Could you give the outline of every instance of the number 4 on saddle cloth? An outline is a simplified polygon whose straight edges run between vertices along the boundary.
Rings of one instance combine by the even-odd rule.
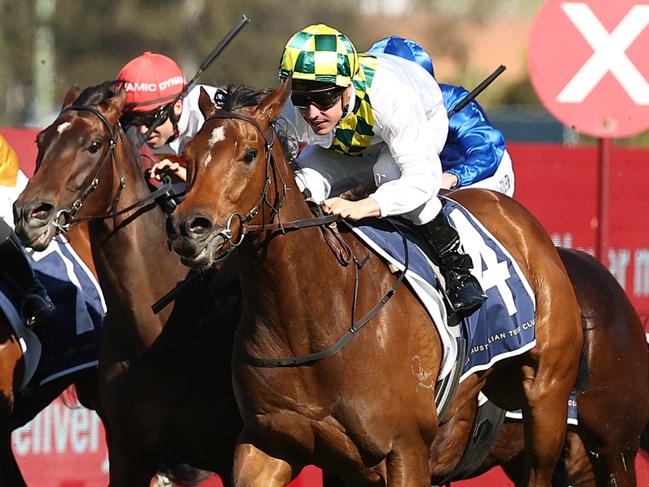
[[[439,417],[443,417],[454,395],[457,384],[473,373],[490,368],[494,364],[504,359],[522,354],[535,346],[535,300],[532,290],[518,265],[509,253],[485,227],[457,202],[441,197],[444,201],[442,210],[458,233],[465,252],[472,258],[473,272],[487,295],[487,299],[477,311],[465,318],[459,326],[447,326],[447,310],[442,293],[438,270],[425,253],[412,242],[407,240],[408,264],[405,278],[426,308],[437,327],[444,352],[436,389],[436,404]],[[402,220],[391,220],[392,226],[383,220],[370,219],[347,223],[358,236],[387,261],[394,272],[404,269],[406,259],[403,235],[414,235],[412,227]],[[481,401],[471,436],[470,446],[450,478],[462,478],[462,472],[473,472],[489,452],[505,417],[520,418],[520,411],[506,412],[485,401]],[[568,423],[576,424],[576,402],[574,392],[569,401]]]
[[[462,338],[466,344],[466,359],[460,372],[460,382],[474,372],[487,369],[500,360],[521,354],[535,346],[535,301],[533,293],[518,265],[504,247],[464,208],[454,201],[442,197],[445,201],[443,210],[452,226],[457,230],[465,252],[470,256],[473,262],[473,272],[487,295],[487,299],[480,309],[464,319],[460,326],[449,327],[437,269],[428,257],[412,242],[408,241],[408,267],[405,278],[426,308],[438,328],[444,352],[439,379],[444,379],[453,370],[458,352],[458,338]],[[362,220],[355,223],[349,223],[355,233],[388,262],[393,269],[403,270],[405,263],[405,246],[401,232],[412,233],[402,220],[392,220],[393,226],[374,220]]]
[[[37,277],[46,289],[50,297],[56,306],[56,311],[46,324],[30,329],[25,326],[19,312],[21,299],[7,283],[0,281],[0,307],[10,322],[22,346],[25,365],[25,372],[20,390],[32,385],[40,385],[79,370],[96,366],[98,361],[99,344],[102,328],[102,321],[106,311],[104,299],[98,284],[88,268],[81,260],[71,246],[58,235],[45,251],[31,254],[31,262]]]

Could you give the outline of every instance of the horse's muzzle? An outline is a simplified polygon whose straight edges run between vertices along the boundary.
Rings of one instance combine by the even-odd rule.
[[[41,251],[45,249],[56,235],[56,227],[52,224],[55,213],[55,206],[46,202],[38,202],[28,205],[22,205],[17,201],[14,205],[14,209],[15,231],[24,246],[32,248],[37,251]]]
[[[170,246],[175,253],[179,255],[182,263],[196,270],[204,270],[213,266],[219,253],[227,240],[222,234],[224,228],[212,225],[209,219],[202,217],[186,218],[180,221],[172,214],[167,220],[166,228]]]

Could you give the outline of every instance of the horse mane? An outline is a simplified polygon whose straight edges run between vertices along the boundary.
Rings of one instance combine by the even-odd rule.
[[[272,90],[258,88],[250,86],[229,84],[228,86],[218,88],[214,97],[214,102],[217,108],[230,112],[233,112],[244,108],[257,106]]]
[[[218,88],[214,96],[214,102],[217,108],[230,112],[233,112],[244,108],[257,106],[267,96],[273,91],[270,89],[263,89],[250,86],[231,84],[221,88]],[[297,156],[298,149],[298,145],[297,137],[291,133],[289,124],[283,118],[279,118],[275,123],[275,130],[285,155],[289,163],[292,164]]]
[[[122,83],[114,80],[106,81],[98,85],[88,87],[83,90],[75,101],[74,101],[72,106],[97,106],[111,99],[118,94],[122,87]]]

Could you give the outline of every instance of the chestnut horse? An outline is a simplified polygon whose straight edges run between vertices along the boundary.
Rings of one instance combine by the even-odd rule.
[[[26,485],[16,461],[11,445],[11,432],[28,422],[72,384],[76,386],[77,396],[84,407],[98,410],[97,373],[95,368],[87,368],[65,375],[41,385],[31,386],[24,389],[19,388],[24,372],[23,353],[19,342],[5,314],[0,311],[0,485],[8,487],[22,487]],[[80,226],[70,234],[72,246],[88,266],[93,269],[85,227]]]
[[[235,94],[226,99],[225,110],[217,110],[205,92],[200,97],[200,107],[207,120],[195,138],[185,148],[188,170],[189,192],[167,223],[169,238],[182,261],[198,269],[208,268],[237,248],[244,307],[236,337],[232,363],[234,388],[245,426],[235,452],[234,486],[284,486],[309,462],[341,476],[347,485],[430,486],[429,452],[438,431],[434,388],[420,387],[422,374],[431,379],[438,376],[442,357],[441,340],[434,324],[410,288],[403,286],[392,296],[395,278],[385,263],[350,232],[332,233],[319,227],[296,184],[285,155],[276,139],[273,122],[279,115],[290,91],[288,82],[270,93],[256,108],[238,108]],[[506,409],[523,409],[525,433],[525,485],[548,486],[566,434],[567,400],[576,378],[583,338],[578,306],[568,275],[546,231],[520,204],[502,195],[483,190],[465,190],[451,196],[470,211],[502,243],[521,268],[535,295],[536,345],[524,354],[501,361],[493,368],[467,377],[460,386],[460,394],[475,395],[482,389],[495,404]],[[286,359],[290,367],[262,366],[258,359]],[[330,348],[341,336],[343,347],[335,353]],[[353,265],[341,265],[349,251],[353,257]],[[412,371],[412,358],[420,364],[417,375]],[[353,325],[368,322],[359,332]]]
[[[66,96],[63,109],[57,119],[37,136],[38,156],[36,173],[16,203],[17,232],[25,244],[38,248],[47,244],[58,228],[88,220],[94,262],[108,308],[99,361],[99,387],[109,450],[111,486],[147,486],[160,465],[185,463],[219,473],[227,484],[230,476],[234,444],[243,425],[233,395],[229,364],[237,313],[229,298],[230,283],[224,280],[214,282],[202,277],[194,278],[178,295],[176,301],[155,315],[150,306],[187,276],[188,270],[169,249],[164,228],[166,215],[155,202],[130,144],[118,122],[126,98],[113,82],[83,90],[73,89]],[[220,306],[215,306],[211,285],[223,287]]]
[[[581,251],[558,248],[559,254],[572,281],[581,310],[584,333],[585,385],[577,394],[578,426],[570,426],[565,447],[565,460],[569,484],[576,487],[595,486],[631,487],[636,485],[635,462],[641,435],[649,419],[649,362],[644,326],[625,292],[610,272],[593,257]],[[513,420],[505,423],[498,438],[485,462],[473,475],[478,475],[497,465],[501,465],[510,478],[519,485],[524,474],[523,465],[524,438],[521,423]],[[439,448],[433,450],[436,455],[450,455],[448,451],[442,452]]]
[[[631,487],[636,485],[635,461],[641,434],[649,418],[649,365],[644,327],[625,292],[610,272],[591,256],[581,251],[557,248],[573,284],[581,310],[584,333],[584,377],[580,379],[586,385],[576,395],[579,416],[577,426],[570,425],[564,450],[565,478],[574,487],[614,486]],[[435,485],[444,479],[451,482],[461,479],[451,475],[469,440],[469,433],[475,419],[477,398],[458,394],[448,415],[449,421],[441,428],[431,449],[430,462],[433,467],[432,481]],[[462,478],[475,477],[499,464],[516,485],[521,485],[524,474],[523,463],[524,438],[522,423],[516,420],[506,420],[487,457],[479,468]],[[335,479],[327,476],[326,487],[342,485]],[[640,445],[646,452],[647,445]]]

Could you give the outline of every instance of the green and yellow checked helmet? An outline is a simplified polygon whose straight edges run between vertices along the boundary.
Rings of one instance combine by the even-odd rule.
[[[306,27],[291,37],[284,49],[279,70],[279,79],[285,79],[292,73],[292,80],[314,81],[334,84],[341,87],[346,87],[350,85],[359,68],[358,54],[348,37],[337,30],[323,24],[319,24]]]

